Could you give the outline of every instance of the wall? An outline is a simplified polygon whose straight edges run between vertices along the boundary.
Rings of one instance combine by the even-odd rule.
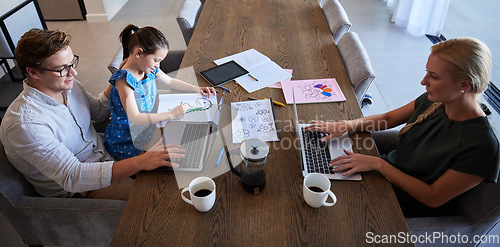
[[[25,1],[23,0],[0,0],[0,15],[2,15],[6,13],[15,7]],[[0,68],[0,77],[2,77],[6,74],[7,74],[6,70],[3,65]],[[7,60],[11,68],[14,66],[15,66],[14,61],[9,59],[10,60]]]
[[[0,15],[2,15],[4,14],[21,3],[25,1],[23,0],[0,0]]]
[[[84,0],[87,12],[87,22],[106,22],[112,19],[118,12],[129,0]],[[1,2],[6,0],[0,0]]]

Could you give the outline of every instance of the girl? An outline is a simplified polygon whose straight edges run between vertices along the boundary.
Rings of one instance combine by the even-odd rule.
[[[210,87],[198,87],[168,76],[159,68],[160,62],[166,57],[169,47],[168,41],[160,31],[153,27],[146,27],[140,28],[130,23],[120,34],[123,50],[124,63],[121,69],[115,72],[111,77],[109,81],[113,87],[111,91],[110,98],[111,122],[107,127],[105,134],[106,147],[110,154],[119,159],[124,159],[138,155],[143,149],[143,145],[147,144],[151,139],[156,123],[167,120],[177,119],[183,117],[185,110],[182,105],[177,106],[170,112],[156,113],[158,102],[156,81],[163,83],[173,90],[189,92],[198,92],[207,97],[211,93],[215,95],[215,90]]]

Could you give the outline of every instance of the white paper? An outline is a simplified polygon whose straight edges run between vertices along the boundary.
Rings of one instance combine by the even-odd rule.
[[[260,139],[264,141],[279,141],[278,132],[277,132],[274,113],[272,107],[271,100],[267,99],[265,100],[260,100],[236,102],[231,102],[232,129],[233,143],[240,143],[244,140],[253,139]]]
[[[281,81],[291,78],[291,74],[282,68],[266,56],[254,49],[250,49],[243,52],[219,59],[214,61],[217,65],[233,60],[249,71],[249,75],[245,75],[237,78],[234,80],[248,92],[251,93]]]
[[[188,106],[188,109],[197,109],[196,111],[186,112],[183,118],[172,121],[182,120],[183,121],[195,121],[199,122],[212,121],[217,111],[218,105],[216,96],[212,95],[208,98],[198,93],[186,93],[184,94],[159,94],[159,100],[158,113],[165,112],[170,112],[174,108],[182,103],[183,105]],[[165,126],[166,121],[157,124],[158,127]]]
[[[254,49],[250,49],[233,55],[222,58],[214,61],[217,65],[219,65],[227,62],[233,60],[243,67],[247,69],[266,63],[271,61],[271,59]]]

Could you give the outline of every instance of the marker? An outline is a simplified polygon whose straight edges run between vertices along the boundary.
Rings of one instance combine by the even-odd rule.
[[[224,152],[224,147],[222,147],[220,151],[219,155],[216,162],[216,166],[218,166],[221,160],[222,156]]]
[[[194,111],[203,110],[203,107],[194,107],[196,108],[191,108],[186,110],[186,113]]]
[[[221,88],[226,91],[230,92],[232,91],[222,86],[218,86]]]
[[[259,80],[250,74],[247,74],[256,81],[257,81]]]

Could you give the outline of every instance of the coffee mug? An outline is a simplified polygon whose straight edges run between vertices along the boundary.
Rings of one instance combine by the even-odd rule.
[[[205,177],[198,177],[190,182],[189,186],[181,191],[181,196],[184,201],[192,205],[201,212],[206,212],[210,210],[213,206],[215,202],[216,194],[216,187],[215,183],[211,178]],[[187,191],[189,191],[190,199],[186,198],[183,194]]]
[[[318,208],[322,206],[332,206],[338,201],[335,195],[330,189],[331,184],[329,179],[323,174],[315,173],[310,173],[304,178],[303,187],[303,193],[306,203],[310,206],[314,208]],[[334,200],[331,203],[327,202],[328,196],[329,196]]]

